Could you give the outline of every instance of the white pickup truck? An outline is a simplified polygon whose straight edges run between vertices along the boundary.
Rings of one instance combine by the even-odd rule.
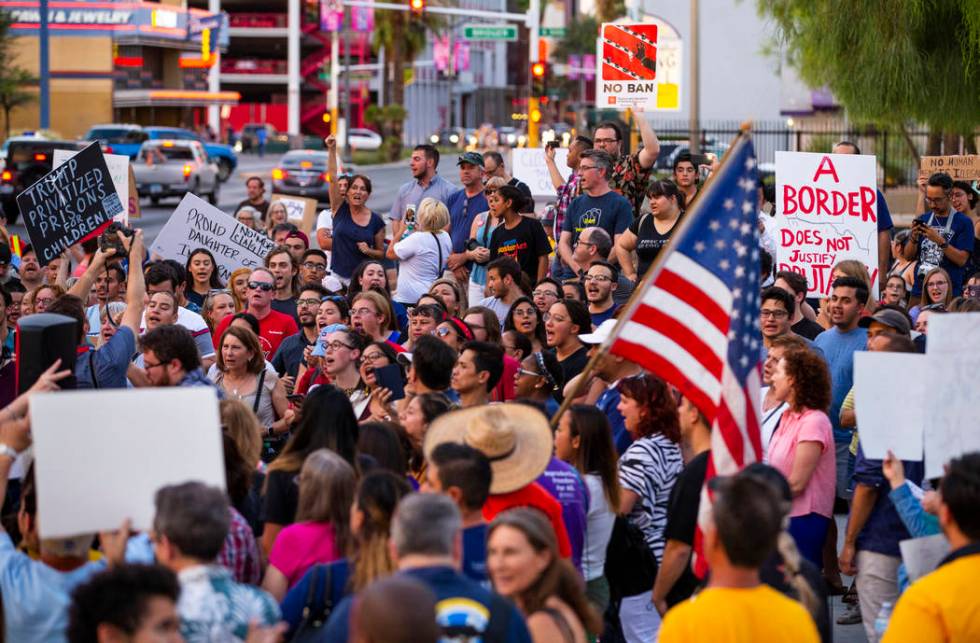
[[[198,196],[206,196],[210,203],[217,205],[220,185],[218,166],[210,160],[202,144],[198,141],[186,140],[164,140],[149,140],[143,143],[133,164],[133,168],[138,190],[141,197],[148,197],[154,206],[163,198],[172,197],[182,198],[188,191]]]

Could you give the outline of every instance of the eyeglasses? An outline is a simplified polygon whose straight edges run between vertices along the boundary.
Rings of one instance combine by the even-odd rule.
[[[305,262],[300,266],[307,270],[313,271],[317,271],[317,272],[326,270],[326,264],[322,264],[314,262]]]
[[[589,170],[598,168],[596,167],[598,166],[588,166],[582,165],[580,164],[578,168],[579,173],[583,173]]]
[[[541,316],[544,322],[554,321],[556,323],[562,323],[568,321],[568,317],[564,317],[560,315],[554,315],[550,313],[545,313]]]
[[[378,315],[372,309],[366,308],[357,308],[359,309],[354,309],[350,311],[352,315],[366,316],[369,315]]]
[[[440,337],[446,337],[451,334],[455,334],[453,330],[449,328],[443,327],[442,328],[438,328],[433,331],[433,335],[434,334]]]
[[[785,310],[780,310],[762,309],[760,312],[760,318],[767,318],[782,319],[788,317],[789,313]]]
[[[604,275],[591,275],[585,274],[582,279],[585,282],[593,282],[602,283],[611,282],[612,278],[608,276]]]
[[[541,297],[548,297],[559,298],[558,294],[549,290],[539,290],[532,291],[532,296],[536,298]]]
[[[586,241],[588,240],[586,240],[580,239],[576,240],[575,245],[595,246],[596,244]]]
[[[151,364],[151,363],[144,362],[144,370],[146,370],[157,367],[164,366],[164,364],[162,363]]]
[[[618,142],[618,139],[612,138],[594,138],[593,140],[594,144],[604,145],[606,144],[610,144]]]
[[[530,371],[522,368],[518,368],[517,372],[521,375],[532,377],[543,377],[540,373],[534,371]]]
[[[305,299],[298,299],[296,304],[303,306],[317,306],[321,303],[319,299],[315,298],[309,298]]]
[[[362,356],[362,362],[373,364],[381,360],[388,360],[387,356],[379,352],[380,353],[364,354]]]
[[[944,195],[940,197],[934,197],[936,198],[926,196],[924,200],[926,203],[935,204],[941,203],[948,199],[950,195]]]
[[[525,317],[535,317],[535,309],[531,308],[524,308],[522,309],[514,309],[513,314],[514,316]]]
[[[353,350],[353,347],[344,343],[337,341],[332,342],[324,343],[325,350],[337,351],[343,348],[349,349]]]
[[[267,292],[274,290],[275,286],[273,283],[261,282],[253,281],[249,281],[246,286],[250,289],[257,289],[262,291]]]

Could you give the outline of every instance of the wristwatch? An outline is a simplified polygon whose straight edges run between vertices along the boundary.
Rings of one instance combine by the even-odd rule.
[[[14,449],[8,445],[0,442],[0,456],[6,456],[14,460],[19,456],[19,452]]]

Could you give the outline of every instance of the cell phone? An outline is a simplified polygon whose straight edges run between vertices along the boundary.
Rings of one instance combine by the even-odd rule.
[[[305,395],[297,394],[291,394],[286,396],[289,402],[299,406],[301,406],[305,400]]]
[[[554,140],[547,142],[546,147],[550,149],[557,149],[560,145],[561,144],[557,141]]]
[[[966,286],[964,290],[964,296],[971,298],[976,298],[980,299],[980,285],[975,284]]]
[[[404,383],[400,367],[396,364],[391,364],[378,368],[374,369],[373,373],[378,386],[390,390],[392,394],[390,401],[395,401],[405,398]]]

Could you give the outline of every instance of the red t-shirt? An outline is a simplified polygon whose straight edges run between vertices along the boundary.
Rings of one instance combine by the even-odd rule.
[[[509,355],[505,354],[503,360],[503,371],[499,382],[491,393],[491,397],[492,401],[501,402],[515,399],[516,393],[516,381],[515,376],[520,366],[520,362]]]
[[[560,555],[564,558],[570,558],[572,554],[571,545],[563,519],[561,504],[536,482],[532,482],[526,486],[510,493],[490,495],[483,507],[483,517],[488,522],[492,521],[495,516],[502,512],[515,507],[530,507],[542,511],[548,519],[556,533],[559,551]]]
[[[259,321],[259,339],[265,359],[270,359],[275,353],[283,339],[298,332],[298,327],[293,317],[270,309],[268,316]],[[234,317],[230,315],[220,322],[213,336],[214,345],[216,350],[220,350],[220,339]]]

